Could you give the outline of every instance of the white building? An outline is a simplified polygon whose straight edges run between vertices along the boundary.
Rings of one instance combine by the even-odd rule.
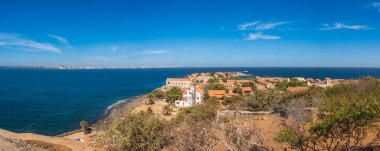
[[[186,78],[167,78],[166,82],[166,86],[171,87],[177,87],[185,89],[190,88],[191,84],[191,83],[190,79]]]
[[[183,99],[175,101],[175,106],[178,107],[191,107],[193,105],[202,103],[203,97],[203,92],[202,94],[201,90],[195,88],[195,86],[191,86],[190,88],[186,89],[186,93],[183,95]]]
[[[304,77],[295,77],[293,78],[297,80],[298,81],[302,81],[300,82],[305,81],[306,81]]]

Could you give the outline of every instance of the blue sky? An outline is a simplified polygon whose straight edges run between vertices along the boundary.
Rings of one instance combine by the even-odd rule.
[[[214,66],[234,67],[241,66],[270,67],[380,67],[380,1],[354,0],[286,0],[217,0],[213,1],[197,0],[186,1],[172,0],[138,0],[134,1],[104,0],[1,0],[0,5],[0,65],[46,65],[107,66],[176,66],[181,67]]]

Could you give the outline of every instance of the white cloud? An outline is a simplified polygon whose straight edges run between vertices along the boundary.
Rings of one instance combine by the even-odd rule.
[[[257,40],[261,39],[266,40],[274,40],[281,39],[281,37],[272,35],[267,35],[261,32],[257,32],[259,33],[250,33],[246,38],[246,40]]]
[[[38,42],[34,40],[29,38],[23,37],[17,34],[1,33],[0,34],[0,46],[22,47],[30,48],[32,49],[44,51],[48,51],[57,53],[61,53],[61,50],[53,45],[48,43],[44,43]]]
[[[370,30],[374,28],[369,28],[368,26],[364,25],[348,25],[341,23],[337,22],[333,24],[323,24],[323,27],[319,30],[332,30],[343,29],[358,30]]]
[[[288,22],[271,22],[263,23],[259,21],[255,21],[253,22],[245,23],[238,26],[238,29],[241,30],[254,30],[258,31],[274,29],[279,26],[290,23]]]
[[[144,51],[143,50],[142,54],[147,55],[154,55],[162,54],[166,54],[170,53],[166,50],[154,50],[148,49]]]
[[[47,34],[47,36],[48,36],[55,39],[59,42],[66,45],[69,45],[69,41],[65,38],[57,35],[51,34]]]
[[[258,24],[260,23],[257,21],[252,22],[246,23],[239,25],[238,29],[241,30],[247,30],[257,25]]]
[[[380,14],[380,2],[374,2],[376,3],[372,3],[372,6],[376,8],[379,12]]]

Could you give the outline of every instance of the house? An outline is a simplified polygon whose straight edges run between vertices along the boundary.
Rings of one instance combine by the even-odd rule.
[[[275,84],[269,82],[265,84],[265,87],[269,89],[274,89],[275,87],[276,89]]]
[[[208,90],[208,94],[210,97],[214,97],[220,99],[222,99],[226,94],[225,90]]]
[[[265,86],[265,88],[271,89],[275,88],[275,84],[272,83],[270,79],[271,78],[260,78],[259,80],[258,78],[258,83],[259,83]]]
[[[186,78],[167,78],[166,82],[166,86],[171,87],[177,87],[185,89],[190,88],[191,84],[192,83],[190,79]]]
[[[183,98],[179,100],[175,101],[175,106],[178,107],[190,107],[196,104],[201,104],[203,100],[203,90],[200,89],[193,85],[192,86],[184,91]]]
[[[332,82],[333,81],[329,78],[325,78],[323,81],[318,79],[316,80],[317,82],[316,81],[315,86],[319,87],[324,88],[330,87],[334,85]],[[335,84],[337,84],[336,82]]]
[[[298,81],[302,81],[300,82],[305,81],[306,81],[304,77],[295,77],[293,78],[297,80]]]
[[[254,83],[254,86],[259,90],[267,90],[265,85],[264,85],[260,83]]]
[[[329,78],[325,78],[324,82],[326,83],[324,84],[330,85],[331,83],[331,79]]]
[[[242,91],[242,94],[245,95],[252,95],[253,92],[251,87],[241,87]]]
[[[225,88],[229,89],[233,89],[235,86],[236,85],[235,80],[226,80],[228,81],[222,84],[226,87]]]

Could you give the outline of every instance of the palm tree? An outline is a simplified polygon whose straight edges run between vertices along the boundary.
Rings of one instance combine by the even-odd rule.
[[[88,122],[84,120],[82,120],[81,122],[80,120],[80,125],[85,135],[86,133],[87,135],[86,131],[88,127]]]

